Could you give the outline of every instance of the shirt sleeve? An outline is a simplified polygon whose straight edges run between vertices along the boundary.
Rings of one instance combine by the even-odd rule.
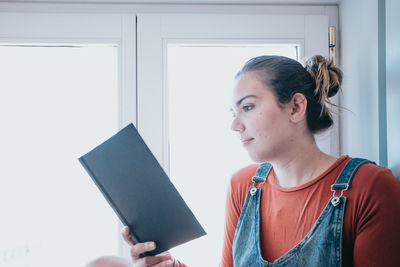
[[[238,203],[238,199],[235,195],[235,191],[232,180],[227,191],[226,203],[225,220],[224,239],[223,243],[223,247],[222,258],[220,266],[223,267],[229,267],[233,266],[232,248],[234,235],[236,227],[238,221],[240,216],[241,208],[240,204]]]
[[[360,198],[360,204],[356,214],[357,218],[356,231],[356,235],[353,253],[354,267],[383,266],[400,266],[400,184],[395,178],[390,170],[385,168],[381,168],[376,175],[375,179],[371,179],[372,182],[366,185]]]

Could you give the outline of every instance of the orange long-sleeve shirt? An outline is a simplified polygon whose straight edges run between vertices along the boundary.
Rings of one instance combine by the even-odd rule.
[[[400,266],[400,185],[389,169],[369,163],[361,166],[354,176],[350,188],[343,193],[347,200],[344,219],[342,242],[343,266],[367,267],[372,266]],[[260,245],[263,258],[272,262],[298,244],[310,230],[332,196],[331,187],[350,158],[349,156],[342,156],[334,164],[318,177],[307,183],[297,187],[289,188],[281,188],[275,179],[273,169],[270,173],[266,182],[260,186],[262,193],[260,205]],[[251,165],[239,171],[232,176],[227,199],[225,233],[221,267],[233,266],[232,247],[235,229],[253,176],[257,169],[258,165]]]

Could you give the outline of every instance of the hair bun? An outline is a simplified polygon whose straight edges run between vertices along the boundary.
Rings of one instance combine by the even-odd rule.
[[[305,67],[315,81],[316,87],[314,93],[318,98],[321,105],[325,107],[325,102],[331,103],[327,98],[332,97],[341,89],[342,80],[343,76],[342,70],[334,65],[332,60],[326,60],[326,58],[320,55],[315,55],[308,59],[305,64]]]

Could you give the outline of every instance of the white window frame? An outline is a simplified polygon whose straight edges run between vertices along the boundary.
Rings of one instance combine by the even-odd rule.
[[[167,50],[169,44],[251,44],[300,44],[299,59],[307,58],[318,53],[328,58],[328,39],[329,15],[322,12],[319,14],[219,14],[158,14],[154,13],[138,14],[137,49],[138,74],[137,78],[138,84],[137,90],[138,94],[138,128],[147,143],[168,174],[169,172],[170,153],[169,148],[169,121],[167,67]],[[335,123],[333,127],[322,135],[316,135],[317,142],[324,151],[335,156],[339,155],[338,117],[334,117]]]
[[[81,14],[71,13],[54,14],[46,13],[28,13],[0,12],[0,44],[16,44],[21,45],[25,44],[48,45],[109,44],[118,45],[118,124],[118,128],[122,128],[132,121],[136,125],[136,16],[132,14],[101,14],[85,13]],[[119,238],[118,247],[119,255],[123,255],[126,248],[120,234],[121,224],[116,225],[115,232]]]
[[[299,12],[299,14],[222,14],[138,14],[138,40],[137,45],[138,77],[138,128],[155,155],[166,171],[169,172],[168,106],[167,76],[165,72],[167,63],[166,52],[169,43],[216,43],[235,44],[245,42],[250,39],[252,43],[283,43],[287,44],[294,43],[301,45],[300,58],[308,57],[315,54],[320,54],[328,57],[328,28],[330,19],[328,14],[321,12],[321,14],[306,14]],[[328,138],[332,141],[328,144],[323,144],[323,150],[328,153],[337,156],[339,155],[339,144],[338,117],[334,116],[334,126],[323,134],[316,136],[317,142],[321,139]],[[338,103],[337,96],[332,101]]]
[[[60,14],[38,13],[16,13],[0,12],[0,44],[38,44],[59,45],[100,44],[113,44],[118,46],[118,65],[119,117],[118,119],[120,128],[130,122],[136,123],[136,35],[136,16],[124,14],[72,14],[64,13]]]
[[[213,1],[201,4],[194,3],[185,6],[185,0],[179,4],[171,5],[166,2],[146,4],[140,1],[129,0],[116,4],[111,1],[85,1],[75,0],[68,3],[64,1],[45,2],[17,0],[13,2],[0,2],[0,43],[30,43],[66,44],[91,43],[95,44],[114,43],[119,44],[118,59],[119,77],[118,81],[119,93],[119,128],[130,122],[138,123],[137,101],[136,34],[136,13],[157,12],[167,14],[203,14],[207,13],[220,14],[236,14],[259,15],[274,14],[327,15],[329,19],[329,25],[338,27],[338,7],[336,2],[329,3],[303,6],[299,5],[270,5],[266,2],[256,1],[247,1],[248,4],[241,4]],[[339,139],[338,127],[339,121],[335,116],[335,128],[333,132],[335,138]],[[119,255],[127,255],[126,248],[121,240]],[[161,163],[166,166],[164,158],[167,152],[164,148],[164,152],[156,151],[156,155],[164,155]],[[339,145],[331,148],[335,153],[339,155]],[[338,103],[337,98],[333,102]]]

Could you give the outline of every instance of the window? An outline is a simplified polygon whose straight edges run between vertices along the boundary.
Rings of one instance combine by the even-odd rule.
[[[106,254],[120,254],[123,250],[118,219],[77,159],[113,134],[121,127],[136,120],[135,15],[100,14],[2,13],[0,27],[0,74],[0,113],[2,129],[0,133],[0,157],[1,161],[0,176],[0,200],[2,205],[2,226],[0,230],[0,265],[5,267],[26,266],[83,266],[91,259]]]
[[[266,54],[273,54],[282,55],[297,59],[299,46],[294,44],[254,45],[191,45],[169,44],[168,49],[168,115],[170,158],[170,178],[208,234],[201,238],[180,246],[172,250],[173,255],[190,266],[217,266],[221,256],[224,227],[225,206],[226,190],[229,183],[230,175],[240,168],[252,163],[234,132],[230,130],[232,115],[229,110],[232,100],[231,94],[233,86],[234,77],[247,60],[255,56]],[[199,251],[208,257],[199,257]]]
[[[121,240],[116,216],[77,161],[78,157],[130,122],[134,122],[157,158],[172,178],[188,203],[213,238],[222,238],[221,224],[210,225],[213,216],[221,221],[220,207],[225,203],[225,191],[230,174],[239,167],[247,164],[249,160],[230,130],[229,96],[224,99],[229,101],[209,107],[211,113],[215,107],[221,115],[211,127],[221,127],[226,142],[219,150],[223,152],[232,145],[238,156],[231,165],[225,164],[210,165],[226,168],[211,170],[224,186],[208,189],[219,198],[217,210],[213,206],[208,210],[211,217],[203,219],[204,212],[190,196],[194,186],[182,179],[182,158],[186,151],[181,144],[196,140],[196,150],[202,143],[198,135],[179,130],[184,121],[180,116],[185,108],[182,86],[194,93],[213,89],[229,91],[232,87],[233,76],[245,60],[268,49],[278,52],[276,46],[290,50],[290,55],[299,58],[317,53],[326,54],[328,15],[241,14],[140,14],[136,41],[136,15],[106,14],[109,6],[95,7],[106,12],[94,14],[74,13],[2,13],[0,27],[0,54],[7,59],[0,62],[0,73],[8,78],[0,80],[2,128],[0,157],[5,166],[0,173],[0,200],[5,203],[3,228],[0,236],[8,238],[0,241],[0,266],[55,266],[82,266],[89,259],[105,254],[129,255],[128,249]],[[183,61],[185,53],[202,55],[207,54],[216,56],[199,58],[215,65],[216,59],[225,60],[228,66],[216,64],[226,71],[203,74],[203,69],[193,71],[197,64],[191,65],[188,77],[192,74],[198,88],[176,77],[183,77]],[[72,250],[82,253],[72,259],[59,261],[60,256]],[[194,266],[207,266],[196,257],[181,259]],[[198,109],[191,105],[189,116],[199,117],[189,123],[203,122],[204,118],[192,112]],[[198,83],[203,75],[213,75],[213,83]],[[215,251],[209,261],[214,265],[221,251]],[[176,250],[178,258],[187,249],[195,251],[185,246]],[[189,245],[194,247],[203,242],[200,238]],[[214,136],[205,130],[205,139]],[[113,6],[115,11],[125,8]]]
[[[2,130],[0,134],[1,159],[0,178],[0,202],[4,204],[2,210],[2,226],[0,230],[0,266],[82,266],[91,259],[101,254],[118,253],[117,219],[113,212],[78,162],[77,158],[95,146],[118,129],[118,94],[117,47],[110,45],[85,45],[64,47],[49,45],[43,46],[26,44],[22,46],[0,46],[0,73],[2,73],[0,107]]]
[[[326,45],[328,22],[328,15],[264,15],[176,14],[138,14],[138,122],[139,130],[147,143],[170,177],[208,234],[185,245],[180,246],[172,250],[173,255],[190,266],[214,266],[218,264],[221,254],[226,191],[231,174],[238,169],[252,163],[241,147],[235,135],[230,129],[231,115],[229,111],[234,76],[247,59],[262,54],[283,54],[298,60],[317,53],[327,54],[328,49]],[[330,144],[337,142],[329,133],[324,141],[326,151],[330,152]],[[199,251],[208,256],[199,258]]]

